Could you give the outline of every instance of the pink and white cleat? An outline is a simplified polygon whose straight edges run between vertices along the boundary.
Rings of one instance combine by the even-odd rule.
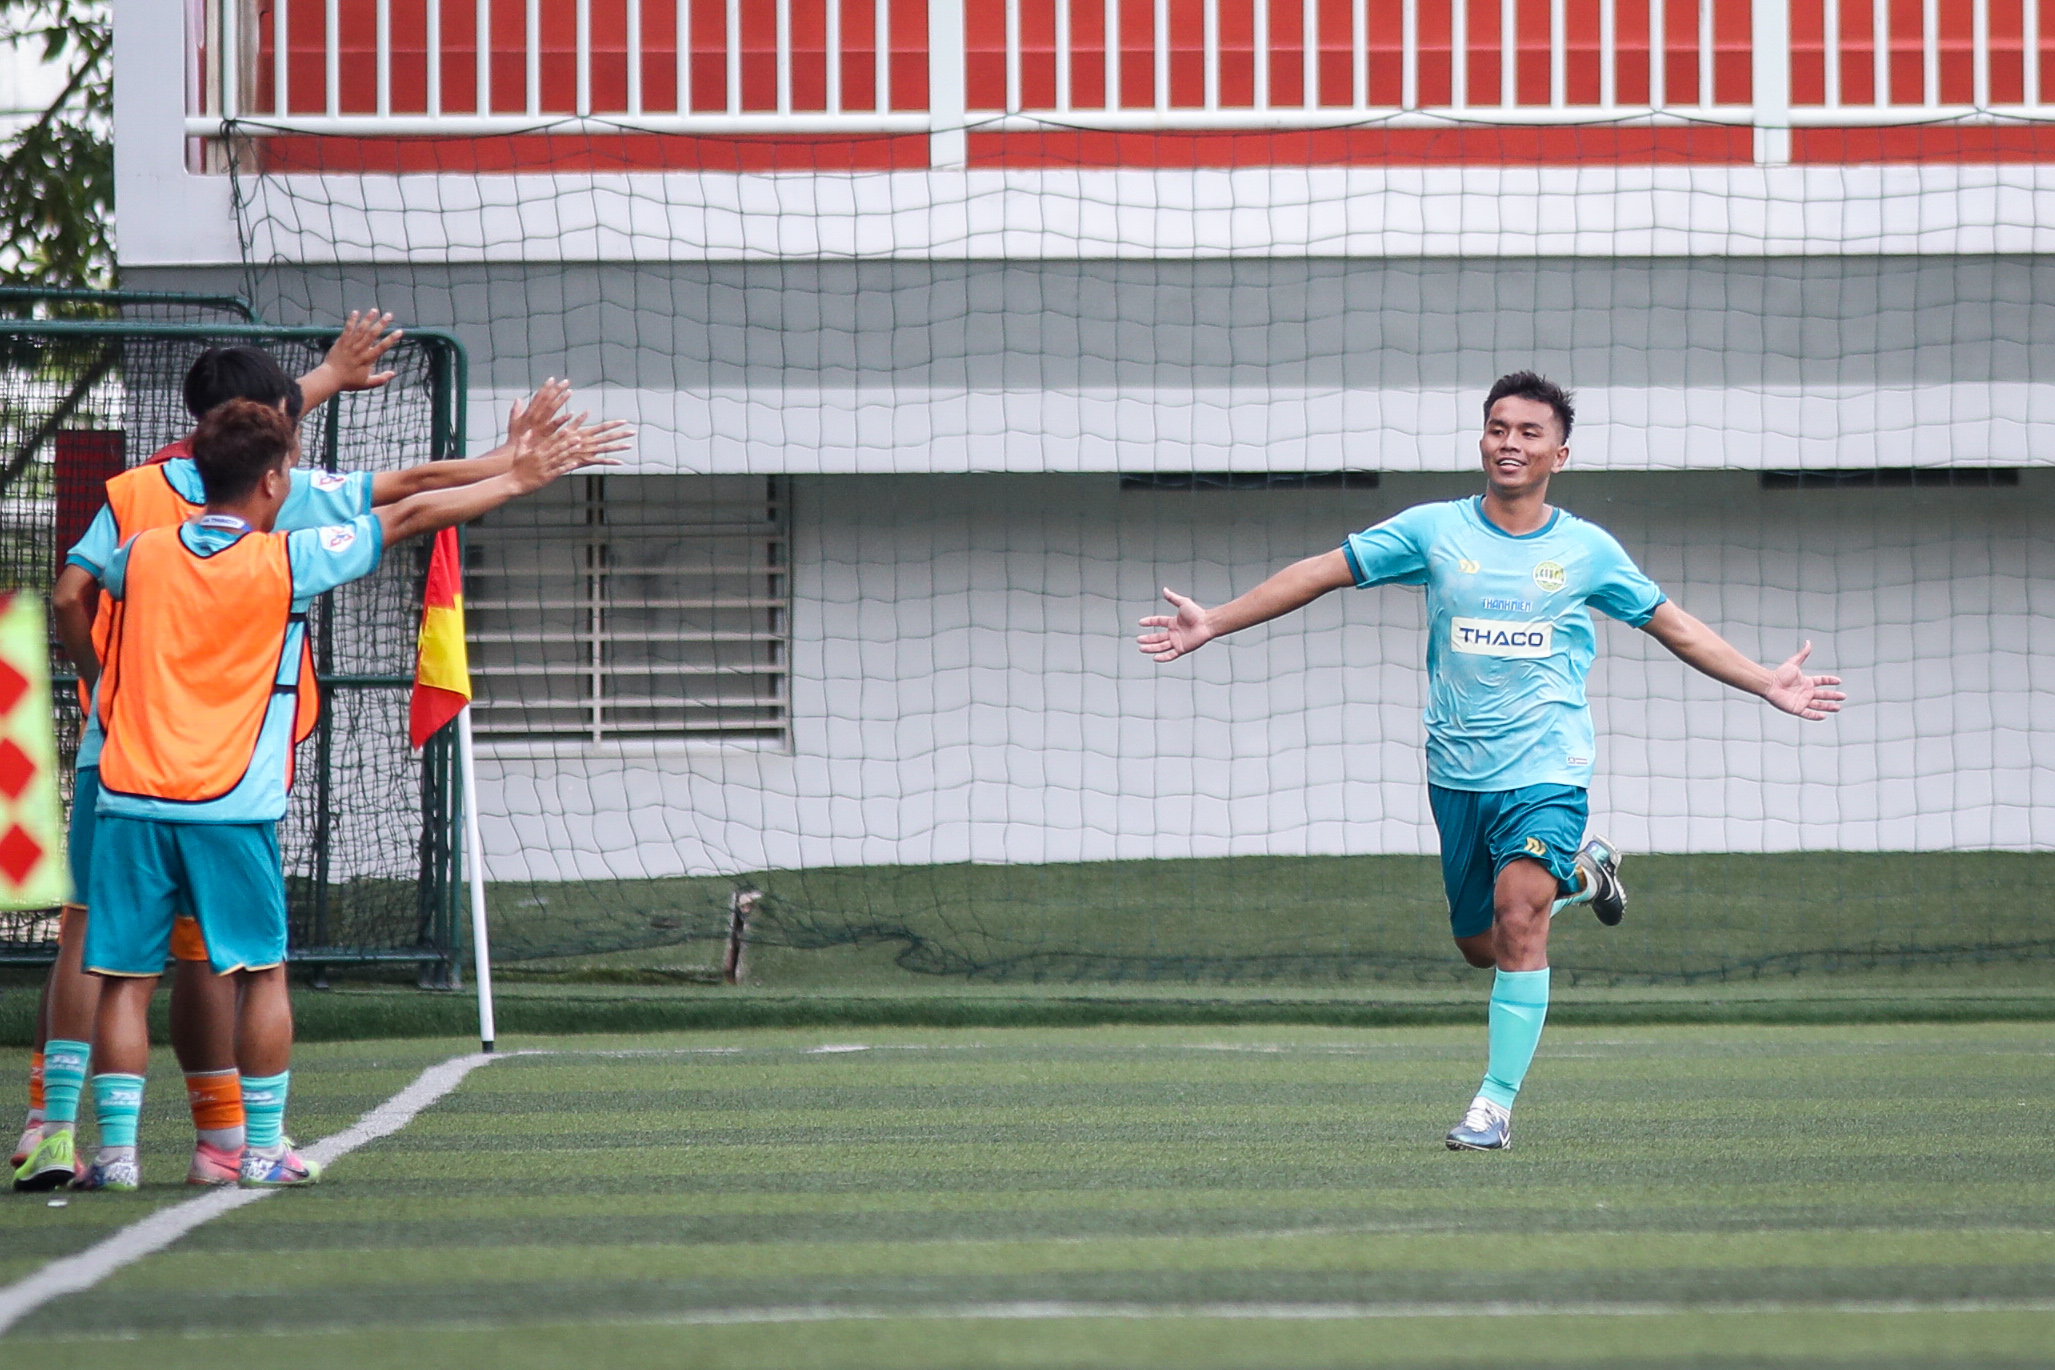
[[[323,1168],[318,1162],[307,1159],[294,1149],[283,1144],[269,1153],[247,1146],[242,1154],[239,1176],[241,1185],[246,1188],[271,1188],[308,1185],[318,1182]]]
[[[240,1181],[243,1150],[227,1151],[200,1140],[197,1144],[185,1183],[191,1186],[219,1187],[236,1185]]]

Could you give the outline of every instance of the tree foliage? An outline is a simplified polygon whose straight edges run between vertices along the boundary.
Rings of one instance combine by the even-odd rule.
[[[60,93],[29,124],[0,145],[0,284],[102,289],[116,283],[113,244],[114,174],[112,141],[112,22],[105,0],[0,0],[0,42],[21,44],[67,73]]]

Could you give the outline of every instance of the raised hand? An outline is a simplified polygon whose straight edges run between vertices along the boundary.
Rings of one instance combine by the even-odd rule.
[[[588,415],[573,416],[564,410],[573,389],[569,380],[549,378],[533,397],[515,402],[509,417],[508,444],[517,447],[523,436],[539,441],[561,431],[570,433],[590,457],[600,457],[631,449],[634,432],[627,420],[613,419],[590,424]]]
[[[588,456],[598,458],[629,450],[633,446],[634,432],[628,421],[619,419],[606,420],[596,424],[584,424],[582,417],[574,427],[576,438]]]
[[[1775,708],[1805,719],[1817,721],[1839,711],[1847,694],[1833,687],[1842,683],[1839,677],[1825,675],[1807,676],[1802,669],[1814,646],[1809,640],[1795,655],[1773,670],[1770,683],[1763,693],[1763,698]]]
[[[1161,664],[1173,661],[1196,650],[1217,635],[1208,625],[1206,609],[1195,601],[1165,587],[1163,597],[1178,610],[1174,615],[1157,615],[1142,617],[1140,627],[1156,631],[1143,632],[1138,638],[1139,649]]]
[[[382,387],[397,376],[394,370],[378,372],[372,368],[405,336],[402,330],[388,331],[393,315],[374,311],[353,311],[340,334],[325,356],[323,364],[337,390],[355,391]]]
[[[514,401],[508,421],[508,444],[516,444],[524,434],[543,436],[561,427],[570,420],[563,411],[571,393],[570,381],[551,377],[530,398]]]
[[[540,435],[526,433],[516,443],[509,471],[523,492],[532,492],[575,470],[591,466],[619,466],[620,462],[601,451],[595,451],[584,438],[589,415],[581,414],[573,421]],[[610,446],[607,451],[620,450]]]

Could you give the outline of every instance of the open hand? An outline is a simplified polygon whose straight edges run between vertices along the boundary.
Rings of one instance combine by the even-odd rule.
[[[632,449],[635,432],[627,420],[618,419],[606,420],[596,424],[587,424],[581,419],[571,427],[576,439],[589,458],[597,459]]]
[[[551,376],[531,397],[514,401],[508,421],[508,444],[517,444],[523,435],[546,436],[569,421],[569,416],[562,413],[571,393],[571,383]]]
[[[1154,615],[1141,618],[1140,627],[1153,630],[1138,636],[1139,649],[1161,664],[1173,661],[1198,649],[1216,635],[1208,625],[1206,609],[1191,599],[1165,587],[1163,597],[1178,610],[1174,615]]]
[[[1833,687],[1842,683],[1839,677],[1826,675],[1810,676],[1803,673],[1802,668],[1814,645],[1808,640],[1801,650],[1773,671],[1770,683],[1763,693],[1764,699],[1774,707],[1805,719],[1817,721],[1839,711],[1847,694]]]
[[[516,443],[509,471],[524,492],[532,492],[575,470],[592,466],[619,466],[621,462],[590,447],[584,437],[589,415],[581,414],[573,421],[543,434],[524,433]]]
[[[323,363],[338,390],[351,391],[379,388],[390,382],[398,374],[392,370],[377,372],[372,369],[405,336],[402,330],[387,331],[394,316],[373,311],[353,311],[340,334],[327,352]]]

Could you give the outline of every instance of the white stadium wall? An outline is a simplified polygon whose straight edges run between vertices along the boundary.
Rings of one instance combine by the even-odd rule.
[[[314,267],[131,269],[125,279],[142,287],[257,290],[257,305],[275,322],[331,319],[372,301],[417,324],[453,328],[471,349],[474,437],[502,423],[507,403],[549,374],[570,375],[605,412],[637,420],[641,469],[671,472],[785,474],[1354,469],[1392,471],[1467,470],[1478,402],[1496,374],[1532,365],[1575,386],[1580,397],[1579,461],[1588,468],[1626,471],[2045,465],[2055,450],[2055,392],[2035,340],[2055,336],[2055,258],[2030,256],[1820,256],[1800,257],[1303,258],[1191,260],[350,264]]]
[[[1078,860],[1248,853],[1413,853],[1433,850],[1420,747],[1424,675],[1420,592],[1396,588],[1340,592],[1293,618],[1160,668],[1135,652],[1132,626],[1167,583],[1214,602],[1402,506],[1475,488],[1462,476],[1387,476],[1379,490],[1212,492],[1124,490],[1109,476],[817,477],[792,482],[792,727],[790,751],[624,744],[482,758],[487,843],[499,878],[617,877],[831,864]],[[1605,622],[1591,692],[1602,736],[1593,821],[1632,850],[2038,848],[2055,842],[2055,553],[2044,531],[2055,508],[2055,475],[2027,471],[2016,489],[1762,490],[1752,474],[1569,475],[1559,488],[1563,504],[1610,527],[1677,601],[1767,659],[1814,640],[1816,666],[1845,676],[1853,701],[1836,721],[1805,725],[1693,676],[1638,632]]]

